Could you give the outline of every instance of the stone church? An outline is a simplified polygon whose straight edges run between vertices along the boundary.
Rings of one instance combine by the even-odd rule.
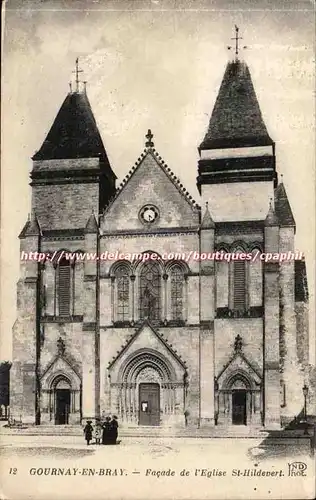
[[[294,251],[295,222],[283,183],[278,180],[275,144],[264,123],[248,65],[237,57],[227,63],[205,136],[198,147],[197,186],[201,198],[197,203],[166,164],[155,147],[153,135],[148,130],[141,155],[117,189],[114,168],[110,163],[85,90],[78,86],[67,94],[44,142],[34,156],[31,174],[32,212],[19,236],[21,252],[44,252],[48,258],[43,261],[21,259],[20,277],[17,286],[17,319],[14,326],[11,407],[12,416],[34,424],[50,425],[78,424],[114,412],[123,426],[159,426],[170,428],[237,425],[279,427],[300,413],[303,405],[304,370],[308,362],[308,294],[304,259],[288,262],[235,260],[230,262],[209,260],[151,258],[147,260],[69,259],[66,252],[92,252],[99,256],[104,252],[156,253],[160,256],[180,252],[185,256],[194,251],[210,253],[217,251],[255,254]]]

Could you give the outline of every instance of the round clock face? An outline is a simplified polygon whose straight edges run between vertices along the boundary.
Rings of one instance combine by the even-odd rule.
[[[159,217],[159,213],[158,208],[152,205],[146,205],[140,210],[140,214],[139,215],[142,222],[148,224],[153,223]]]

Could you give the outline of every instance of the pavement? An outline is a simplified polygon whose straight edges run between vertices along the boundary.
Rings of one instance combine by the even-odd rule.
[[[119,436],[120,444],[116,446],[86,445],[83,436],[41,436],[1,434],[0,439],[1,467],[1,499],[20,500],[73,499],[124,499],[147,500],[176,498],[180,499],[269,498],[301,498],[304,490],[304,498],[314,498],[314,460],[309,454],[309,449],[300,442],[282,443],[280,439],[278,445],[266,445],[266,438],[250,437],[216,439],[212,438],[130,437]],[[296,472],[303,468],[305,476],[288,474],[292,465]]]

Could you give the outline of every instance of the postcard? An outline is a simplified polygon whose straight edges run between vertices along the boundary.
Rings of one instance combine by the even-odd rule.
[[[315,431],[316,415],[315,324],[315,55],[314,3],[304,0],[108,0],[8,0],[3,4],[2,125],[1,341],[0,466],[1,498],[8,500],[161,499],[309,499],[315,497]]]

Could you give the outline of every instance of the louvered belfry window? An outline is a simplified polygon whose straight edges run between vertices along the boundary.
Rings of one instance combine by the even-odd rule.
[[[71,270],[70,263],[67,259],[62,259],[58,267],[58,296],[59,316],[70,316],[71,279]]]
[[[235,261],[234,264],[233,274],[234,284],[234,310],[245,310],[246,306],[246,265],[245,261]]]

